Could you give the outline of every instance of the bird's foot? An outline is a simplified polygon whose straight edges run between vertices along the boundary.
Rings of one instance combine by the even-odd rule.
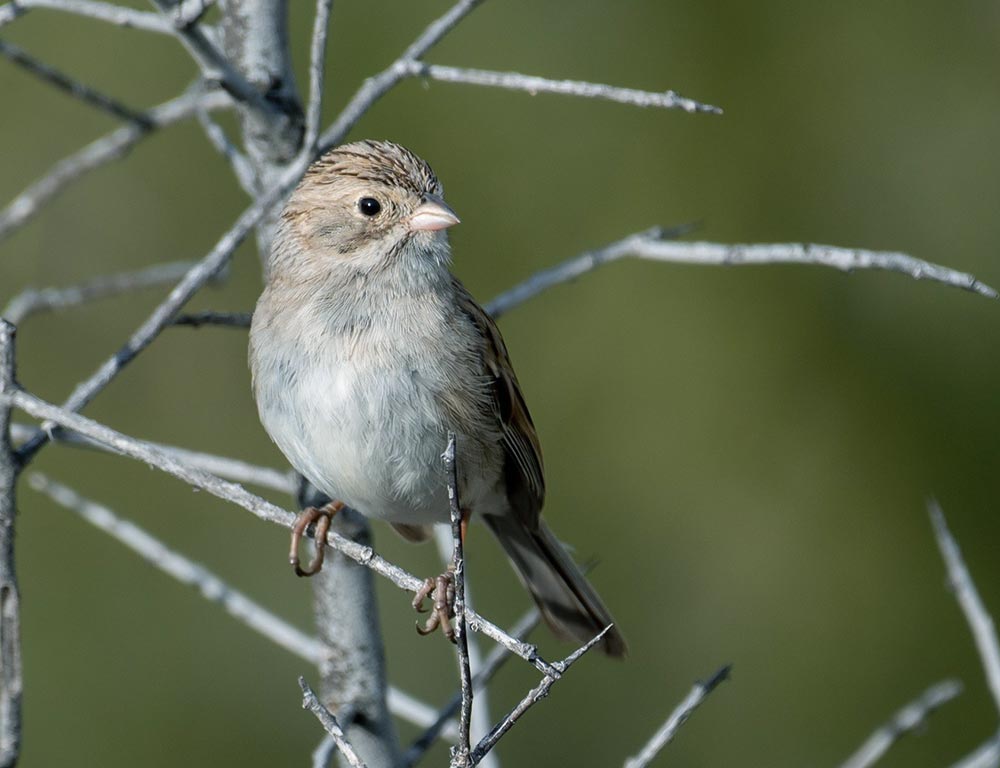
[[[433,603],[430,613],[422,627],[418,621],[416,628],[419,635],[428,635],[440,627],[443,634],[451,642],[456,642],[455,630],[451,623],[451,618],[455,616],[454,607],[455,598],[454,569],[450,566],[445,572],[435,578],[428,578],[423,585],[416,593],[412,603],[415,610],[419,613],[428,612],[423,603],[427,598],[432,597]]]
[[[320,571],[324,561],[326,537],[334,515],[344,507],[344,503],[337,501],[330,501],[321,508],[309,507],[303,510],[297,517],[292,529],[289,560],[297,576],[312,576]],[[307,568],[300,567],[299,544],[309,526],[315,524],[314,537],[315,548],[313,557]]]

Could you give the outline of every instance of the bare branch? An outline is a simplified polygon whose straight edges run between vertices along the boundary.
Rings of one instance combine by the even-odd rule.
[[[353,768],[366,768],[364,764],[347,740],[343,731],[335,716],[326,709],[306,682],[304,677],[299,677],[299,684],[303,694],[303,708],[313,713],[327,732],[333,739],[342,755]]]
[[[726,665],[718,670],[708,681],[696,683],[687,696],[671,713],[661,727],[646,744],[637,756],[625,760],[625,768],[645,768],[674,737],[678,729],[683,725],[693,712],[721,682],[727,679],[731,669],[731,665]]]
[[[545,675],[541,682],[526,695],[474,748],[470,757],[470,765],[475,766],[482,760],[483,756],[495,747],[497,743],[532,706],[547,696],[553,684],[580,658],[601,641],[612,625],[610,625],[565,659],[552,665],[558,671],[556,675]]]
[[[297,487],[297,476],[292,470],[284,471],[256,465],[240,460],[150,441],[149,444],[188,464],[234,482],[245,483],[293,495]],[[68,430],[61,430],[53,436],[60,442],[71,446],[90,448],[112,453],[117,453],[105,445]],[[30,439],[36,432],[37,428],[23,424],[13,423],[11,427],[11,436],[16,444]]]
[[[21,468],[10,441],[10,407],[0,402],[0,767],[7,768],[15,765],[19,758],[22,736],[22,701],[23,685],[20,634],[20,594],[16,576],[14,544],[16,507],[16,484]],[[16,391],[15,346],[15,327],[0,317],[0,397]]]
[[[536,274],[492,300],[486,308],[495,318],[549,288],[569,281],[611,262],[627,257],[633,257],[663,262],[715,266],[778,264],[808,264],[826,266],[847,272],[859,269],[878,269],[903,273],[915,279],[926,279],[974,292],[989,298],[997,298],[997,292],[971,275],[917,259],[903,253],[860,250],[821,245],[804,245],[798,243],[734,245],[701,242],[672,242],[663,238],[673,234],[657,227],[625,237],[595,251],[589,251]]]
[[[251,196],[255,194],[256,186],[256,177],[252,166],[248,158],[228,140],[222,127],[212,120],[207,111],[201,110],[197,113],[197,119],[210,143],[228,162],[233,173],[244,192]]]
[[[204,598],[221,606],[229,615],[282,648],[312,663],[318,663],[328,651],[319,641],[301,631],[226,583],[204,566],[169,548],[158,539],[131,521],[120,517],[104,506],[84,498],[68,487],[52,480],[43,474],[35,472],[28,476],[28,485],[34,490],[44,494],[61,506],[76,513],[86,521],[108,534],[156,568],[184,584],[195,587]]]
[[[1,315],[18,326],[28,317],[37,313],[63,309],[141,289],[176,282],[192,268],[194,262],[170,262],[139,270],[96,277],[80,285],[59,288],[27,289],[11,299],[3,310]]]
[[[994,623],[981,598],[963,559],[958,545],[948,528],[943,512],[935,499],[927,504],[938,545],[946,565],[949,583],[970,627],[982,662],[988,685],[996,707],[1000,713],[1000,648]]]
[[[467,84],[526,92],[532,95],[539,93],[550,93],[605,100],[640,107],[678,108],[691,113],[700,112],[722,114],[722,110],[718,107],[682,97],[671,90],[663,92],[652,92],[582,81],[566,80],[557,80],[511,72],[503,72],[429,64],[421,61],[411,60],[405,63],[408,75],[444,82]]]
[[[113,4],[94,0],[15,0],[0,7],[0,27],[32,9],[47,9],[86,17],[113,25],[170,35],[174,35],[176,31],[172,23],[158,14],[134,10]]]
[[[450,719],[459,711],[463,701],[463,693],[461,688],[440,711],[421,736],[416,739],[403,755],[402,765],[407,768],[415,765],[442,734],[448,735],[447,724],[454,722]],[[497,644],[486,658],[482,666],[473,677],[472,684],[475,691],[484,691],[496,673],[511,656],[503,646]],[[532,629],[537,626],[541,615],[534,606],[514,624],[508,634],[522,641]],[[457,739],[457,729],[454,737]]]
[[[447,447],[442,457],[447,482],[452,538],[452,560],[451,565],[454,581],[455,640],[459,664],[461,698],[458,742],[451,751],[451,764],[453,768],[467,768],[470,764],[470,732],[473,702],[473,689],[468,644],[468,628],[466,620],[465,579],[465,566],[463,546],[463,514],[459,504],[456,459],[456,439],[454,433],[449,433]]]
[[[203,598],[221,606],[234,618],[280,647],[313,664],[319,664],[331,651],[323,643],[299,630],[224,581],[210,570],[167,547],[155,537],[129,520],[120,517],[106,507],[83,497],[70,488],[50,479],[41,473],[33,473],[27,478],[30,488],[46,495],[60,505],[76,513],[88,522],[107,533],[155,567],[181,582],[195,587]],[[438,713],[425,703],[398,689],[390,688],[387,705],[392,713],[420,727],[427,727],[437,722]],[[455,724],[446,722],[444,731],[451,738],[458,736]]]
[[[12,404],[30,415],[68,429],[108,446],[121,455],[137,459],[225,500],[235,503],[262,520],[291,529],[297,516],[247,491],[241,486],[221,479],[207,472],[189,465],[149,443],[127,436],[95,421],[47,402],[20,389],[0,394],[0,406]],[[379,556],[370,546],[360,545],[331,531],[327,536],[326,544],[389,580],[404,591],[415,592],[423,586],[424,581]],[[466,609],[469,630],[480,632],[531,664],[545,675],[559,679],[563,663],[550,664],[541,657],[536,647],[513,638],[500,628],[471,609]]]
[[[366,80],[343,109],[334,122],[320,137],[317,150],[319,154],[340,143],[347,134],[374,103],[403,79],[408,76],[406,68],[408,62],[419,59],[484,0],[460,0],[443,15],[429,25],[394,63],[378,74]]]
[[[322,112],[327,39],[329,28],[329,19],[334,0],[317,0],[315,14],[310,55],[310,81],[305,133],[302,150],[311,160],[315,155],[316,145],[319,135]]]
[[[42,206],[61,192],[72,182],[86,173],[124,156],[136,143],[156,129],[162,128],[195,115],[200,110],[211,110],[229,107],[233,103],[226,94],[216,91],[205,93],[195,89],[148,110],[144,122],[132,122],[115,130],[56,163],[48,173],[27,187],[0,212],[0,242],[39,212]]]
[[[891,719],[876,730],[853,755],[842,764],[841,768],[868,768],[876,763],[902,736],[923,726],[928,716],[941,706],[959,695],[962,691],[962,684],[955,680],[945,680],[929,688],[922,694],[895,713]]]
[[[997,768],[1000,764],[1000,733],[985,742],[972,752],[957,762],[953,764],[951,768]]]
[[[203,311],[197,313],[178,315],[172,324],[180,326],[190,326],[196,328],[206,325],[213,325],[237,328],[250,328],[252,313],[233,313],[210,311]]]
[[[138,123],[147,129],[151,128],[146,115],[72,78],[64,73],[33,57],[19,47],[0,40],[0,54],[29,72],[78,99],[117,118],[130,122]]]
[[[472,673],[472,688],[476,695],[476,705],[472,710],[470,728],[471,738],[477,740],[487,733],[493,723],[490,713],[488,688],[478,683],[485,662],[475,634],[466,633],[469,662]],[[434,540],[443,563],[452,563],[454,547],[451,527],[437,525],[433,527]],[[486,768],[498,768],[499,762],[494,752],[487,754],[481,764]],[[474,602],[468,579],[465,579],[464,590],[465,607],[474,607]],[[460,708],[462,700],[462,692],[460,687],[455,710],[446,715],[449,719]],[[504,658],[510,657],[502,647],[494,645],[494,650]],[[516,632],[508,631],[513,636],[521,638]]]
[[[182,28],[199,22],[208,10],[216,5],[216,0],[182,0],[170,9],[169,14],[175,28]]]
[[[172,25],[173,30],[199,67],[205,80],[219,85],[235,99],[265,115],[278,113],[278,106],[264,97],[261,92],[240,73],[219,49],[199,25],[185,22],[181,17],[180,22]],[[165,15],[169,17],[174,10],[171,3],[166,0],[152,0],[153,4]]]

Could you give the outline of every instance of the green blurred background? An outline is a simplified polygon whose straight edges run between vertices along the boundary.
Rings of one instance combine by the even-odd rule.
[[[678,765],[832,766],[840,762],[890,713],[943,676],[960,677],[967,691],[885,759],[885,766],[948,765],[995,731],[997,720],[967,628],[948,589],[924,508],[929,495],[940,499],[990,609],[1000,616],[1000,471],[996,302],[950,288],[888,273],[841,274],[818,267],[701,268],[628,261],[549,292],[501,321],[545,450],[551,525],[584,556],[601,559],[593,578],[632,643],[627,663],[588,658],[503,741],[500,752],[507,765],[615,765],[638,749],[695,680],[732,661],[734,674],[685,727],[660,763]],[[435,83],[406,82],[372,110],[351,135],[401,141],[432,162],[464,223],[453,231],[456,272],[484,301],[538,269],[650,225],[702,221],[697,238],[728,242],[807,241],[902,251],[1000,283],[1000,155],[1000,10],[995,2],[823,3],[493,1],[478,10],[428,57],[430,61],[676,91],[724,107],[722,118]],[[296,675],[316,673],[22,484],[18,530],[26,685],[24,766],[304,765],[319,736],[317,723],[300,709]],[[97,274],[203,255],[247,202],[193,122],[149,138],[129,157],[77,183],[0,249],[0,305],[26,286],[69,285]],[[34,466],[126,515],[306,629],[310,621],[310,586],[292,576],[285,561],[286,533],[134,462],[55,445]],[[278,466],[283,461],[260,427],[250,397],[242,330],[170,329],[85,412],[130,434]],[[36,10],[2,30],[3,38],[140,108],[178,93],[195,72],[177,43],[165,38]],[[114,122],[0,61],[0,200],[4,203],[64,155],[114,127]],[[20,379],[34,393],[60,401],[146,317],[162,290],[32,319],[19,333]],[[335,5],[327,87],[329,118],[366,76],[386,65],[446,3],[340,1]],[[454,666],[444,642],[416,637],[407,596],[379,584],[391,678],[434,705],[455,688]],[[473,536],[469,571],[481,610],[503,624],[518,616],[528,601],[488,536]],[[191,309],[248,310],[261,287],[257,254],[246,244],[235,258],[228,283],[198,295]],[[433,547],[417,549],[377,526],[378,550],[418,574],[438,567]],[[511,664],[491,688],[496,717],[538,680],[525,664]],[[293,3],[292,34],[303,79],[312,3]],[[567,652],[542,629],[535,636],[550,656]]]

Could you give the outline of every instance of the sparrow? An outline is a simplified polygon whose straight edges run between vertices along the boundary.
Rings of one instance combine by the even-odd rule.
[[[546,487],[539,440],[502,337],[494,321],[451,272],[447,229],[460,221],[443,199],[443,187],[428,164],[405,147],[386,141],[358,141],[328,151],[311,165],[281,211],[266,268],[266,285],[253,313],[249,354],[253,392],[263,427],[293,467],[334,501],[321,510],[305,510],[293,535],[293,562],[301,575],[315,572],[321,564],[322,544],[310,569],[297,568],[297,540],[314,520],[317,541],[323,542],[330,516],[345,505],[372,519],[385,520],[408,540],[426,540],[433,524],[450,521],[446,479],[441,458],[449,432],[455,434],[458,493],[464,517],[481,521],[496,537],[553,633],[566,640],[587,642],[614,622],[601,599],[541,516]],[[628,647],[613,625],[600,642],[608,656],[623,657]],[[428,631],[440,620],[448,629],[448,613],[428,621]],[[414,606],[431,592],[432,579]]]

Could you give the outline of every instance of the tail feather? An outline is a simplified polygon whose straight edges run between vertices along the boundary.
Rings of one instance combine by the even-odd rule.
[[[580,642],[587,642],[615,621],[580,569],[543,521],[539,521],[538,530],[531,530],[515,515],[497,516],[484,514],[483,519],[502,545],[520,578],[538,605],[543,617],[556,635],[564,639]],[[602,639],[601,648],[608,656],[623,657],[627,652],[627,643],[614,625]]]

